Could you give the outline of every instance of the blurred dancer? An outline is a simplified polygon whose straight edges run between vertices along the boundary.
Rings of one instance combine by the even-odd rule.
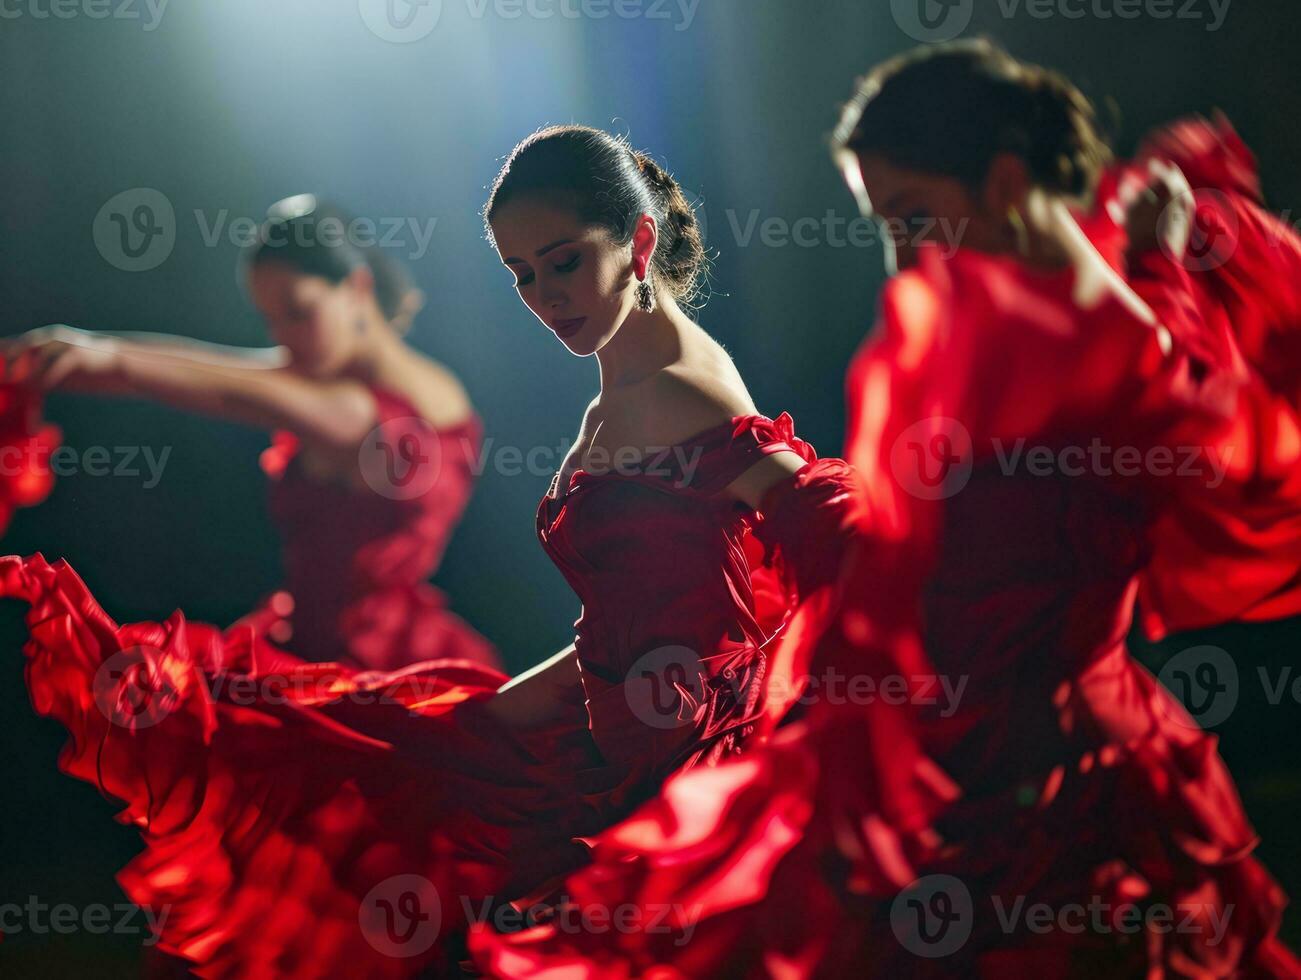
[[[271,481],[270,508],[282,536],[286,585],[240,622],[309,659],[383,671],[431,659],[463,659],[493,665],[497,659],[489,643],[446,608],[442,594],[426,581],[436,568],[470,496],[481,429],[464,389],[448,370],[407,345],[402,338],[424,300],[400,265],[375,247],[359,248],[344,234],[349,218],[302,194],[278,203],[245,260],[246,287],[278,347],[266,349],[220,347],[163,335],[110,336],[63,327],[41,328],[4,345],[31,386],[106,396],[153,399],[175,407],[269,429],[274,440],[261,462]]]

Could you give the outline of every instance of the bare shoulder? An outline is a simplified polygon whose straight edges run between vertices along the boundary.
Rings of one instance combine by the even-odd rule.
[[[625,445],[646,447],[677,444],[697,434],[731,421],[736,416],[754,414],[757,409],[726,354],[719,359],[710,359],[702,363],[680,363],[670,366],[641,382],[621,400],[614,427],[621,433]]]
[[[423,356],[413,357],[393,384],[395,390],[409,399],[422,417],[436,428],[451,428],[468,420],[474,412],[473,405],[464,386],[456,375],[443,364]]]

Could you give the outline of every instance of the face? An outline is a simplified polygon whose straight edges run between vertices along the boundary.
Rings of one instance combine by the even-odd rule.
[[[1006,251],[1005,221],[1002,217],[994,218],[987,204],[988,194],[974,194],[959,180],[896,167],[879,156],[847,153],[842,158],[842,170],[863,214],[876,220],[882,228],[885,243],[887,272],[893,274],[916,263],[920,246],[932,241],[948,252],[960,246],[995,252]]]
[[[250,271],[249,286],[254,304],[264,318],[273,341],[289,350],[295,368],[315,377],[327,377],[340,373],[358,352],[363,338],[357,324],[367,322],[365,305],[368,299],[373,302],[365,270],[360,270],[337,285],[321,277],[304,274],[283,263],[269,260],[256,266]]]
[[[501,260],[514,276],[514,286],[527,307],[577,356],[592,355],[607,344],[634,308],[636,280],[634,262],[635,245],[618,246],[604,227],[582,223],[574,212],[526,198],[509,200],[498,209],[491,224]]]

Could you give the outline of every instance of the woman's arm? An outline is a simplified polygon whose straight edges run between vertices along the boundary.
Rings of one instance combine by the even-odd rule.
[[[348,380],[317,381],[283,367],[271,367],[255,359],[245,364],[232,354],[209,358],[179,354],[172,348],[60,327],[31,332],[1,345],[8,377],[49,389],[110,396],[152,399],[174,407],[266,429],[286,428],[309,440],[343,449],[357,446],[374,426],[376,409],[372,397],[362,384]]]

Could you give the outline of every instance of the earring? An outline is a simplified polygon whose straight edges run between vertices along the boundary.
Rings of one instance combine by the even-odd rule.
[[[1015,206],[1009,206],[1007,213],[1007,220],[1012,229],[1016,242],[1017,251],[1023,257],[1028,258],[1030,253],[1029,233],[1024,221],[1018,210]]]
[[[650,313],[654,311],[656,307],[656,302],[654,292],[649,277],[639,282],[636,290],[637,304],[639,309],[643,312]]]

